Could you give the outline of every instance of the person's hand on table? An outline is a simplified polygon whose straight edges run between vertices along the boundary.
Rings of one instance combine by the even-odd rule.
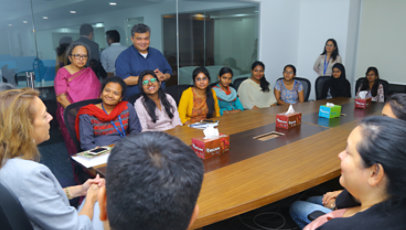
[[[99,174],[98,173],[94,179],[88,179],[86,182],[82,184],[82,196],[87,195],[88,192],[92,185],[96,185],[99,188],[105,185],[105,181],[104,178],[100,178]]]
[[[336,205],[335,203],[336,199],[338,196],[343,190],[336,190],[338,191],[328,192],[323,195],[322,203],[325,207],[329,208],[334,209]]]

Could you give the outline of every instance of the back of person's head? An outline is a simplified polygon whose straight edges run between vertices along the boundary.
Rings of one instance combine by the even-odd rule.
[[[340,70],[341,72],[340,79],[346,79],[346,74],[344,65],[340,63],[335,63],[332,68],[332,69],[336,68]]]
[[[140,23],[141,24],[137,24],[132,27],[131,32],[131,36],[133,37],[135,33],[145,33],[149,32],[150,34],[150,30],[149,26],[148,26],[144,24]]]
[[[125,94],[127,86],[123,80],[122,78],[115,76],[114,77],[110,77],[106,78],[102,85],[101,90],[102,93],[104,89],[108,83],[116,83],[120,85],[122,89],[121,97],[123,97]]]
[[[59,45],[56,49],[57,55],[60,56],[65,54],[65,52],[71,43],[73,42],[72,37],[68,36],[63,36],[59,41]]]
[[[195,209],[196,203],[200,190],[204,171],[202,163],[190,147],[177,138],[161,132],[145,132],[133,136],[129,136],[116,144],[109,157],[107,167],[106,185],[107,203],[107,215],[111,228],[116,230],[135,229],[175,229],[184,230],[188,227]]]
[[[35,143],[32,136],[33,130],[34,109],[32,106],[33,100],[40,94],[36,91],[28,88],[23,89],[12,89],[0,92],[0,167],[9,159],[19,157],[32,160],[37,159],[39,154]]]
[[[406,94],[404,93],[399,93],[397,94],[393,94],[387,101],[394,115],[399,119],[405,120],[406,122]]]
[[[80,35],[88,36],[89,35],[92,33],[93,33],[93,27],[89,24],[82,24],[80,27]]]
[[[224,74],[230,73],[231,75],[232,76],[233,76],[233,72],[231,68],[227,67],[222,67],[219,72],[219,75],[220,77]]]
[[[120,35],[118,31],[116,30],[110,30],[106,32],[106,34],[107,40],[111,40],[112,43],[116,43],[120,42]]]
[[[0,82],[0,92],[3,91],[12,89],[16,89],[15,88],[12,84],[6,83],[4,83]]]
[[[260,83],[261,91],[265,92],[269,92],[270,89],[269,88],[270,83],[266,80],[265,73],[264,76],[261,78]],[[259,61],[255,61],[251,66],[251,70],[253,71],[257,66],[261,66],[265,72],[265,66],[263,62]]]
[[[376,164],[382,165],[385,174],[388,180],[386,191],[389,196],[389,200],[404,200],[406,197],[406,149],[404,145],[406,134],[406,121],[384,116],[377,116],[364,119],[360,124],[362,139],[356,148],[362,159],[364,167],[370,167]]]

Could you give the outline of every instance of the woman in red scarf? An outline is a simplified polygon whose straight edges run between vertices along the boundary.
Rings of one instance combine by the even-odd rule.
[[[102,91],[100,97],[102,99],[102,103],[98,104],[93,104],[85,106],[80,109],[76,119],[76,132],[82,148],[84,150],[92,149],[98,146],[103,146],[112,144],[129,134],[138,133],[141,131],[140,123],[134,108],[131,104],[126,101],[122,101],[126,86],[123,80],[117,77],[111,77],[106,80],[102,87]]]

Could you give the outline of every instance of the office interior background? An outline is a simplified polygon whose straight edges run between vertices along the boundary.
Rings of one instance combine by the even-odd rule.
[[[318,75],[312,70],[314,62],[323,49],[325,41],[329,38],[335,38],[353,90],[355,80],[363,75],[368,66],[377,66],[381,77],[391,83],[406,84],[403,74],[402,67],[406,60],[406,30],[404,29],[406,1],[400,0],[236,0],[68,0],[0,0],[0,29],[2,33],[0,45],[0,59],[1,77],[13,73],[20,74],[33,71],[36,58],[41,59],[42,71],[38,80],[52,80],[55,75],[56,55],[55,50],[63,36],[70,36],[75,40],[79,38],[79,28],[82,23],[88,23],[94,26],[94,39],[102,49],[107,47],[105,31],[115,29],[119,31],[122,45],[131,46],[130,33],[131,27],[138,23],[145,23],[151,27],[151,46],[158,49],[164,54],[174,71],[173,82],[183,84],[191,82],[191,70],[196,66],[208,66],[213,76],[223,64],[232,67],[235,71],[235,76],[249,76],[251,63],[257,59],[263,61],[266,66],[265,75],[274,87],[275,80],[282,76],[283,65],[292,64],[297,67],[297,76],[308,78],[313,84]],[[314,99],[314,86],[310,99]]]

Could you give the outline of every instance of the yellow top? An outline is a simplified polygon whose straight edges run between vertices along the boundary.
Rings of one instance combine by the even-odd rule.
[[[184,123],[192,118],[193,102],[193,94],[192,87],[187,88],[182,94],[179,104],[178,108],[179,116],[181,120],[182,123]],[[220,117],[218,101],[215,91],[211,88],[214,101],[214,113],[213,117]]]

